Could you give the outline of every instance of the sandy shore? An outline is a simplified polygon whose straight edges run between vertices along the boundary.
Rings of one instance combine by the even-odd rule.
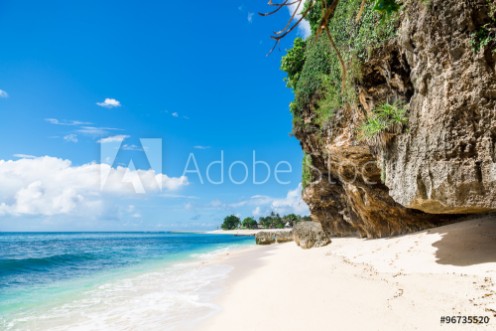
[[[230,256],[222,262],[232,264],[234,269],[223,293],[217,302],[221,309],[219,313],[203,322],[196,330],[258,330],[361,330],[496,330],[496,230],[496,219],[486,217],[404,236],[387,239],[367,240],[351,238],[334,239],[330,246],[317,249],[303,250],[290,243],[266,247],[259,247]],[[440,324],[440,316],[490,316],[489,325]]]
[[[243,235],[252,236],[260,232],[266,231],[273,232],[288,232],[292,230],[291,228],[287,229],[254,229],[252,230],[248,229],[228,230],[215,230],[206,232],[206,233],[211,234],[222,234],[239,235]]]

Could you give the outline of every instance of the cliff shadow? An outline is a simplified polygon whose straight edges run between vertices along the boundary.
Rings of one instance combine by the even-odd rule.
[[[443,265],[466,266],[494,262],[496,262],[496,215],[492,215],[480,216],[474,219],[464,221],[434,229],[429,230],[428,233],[438,233],[442,235],[442,238],[431,245],[437,248],[436,255],[436,262]]]

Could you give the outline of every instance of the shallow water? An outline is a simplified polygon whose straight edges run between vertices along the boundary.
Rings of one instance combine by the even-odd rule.
[[[227,265],[207,263],[209,259],[230,249],[254,244],[253,238],[217,235],[173,233],[0,233],[0,330],[7,330],[167,330],[182,329],[217,310],[212,300],[231,270]]]

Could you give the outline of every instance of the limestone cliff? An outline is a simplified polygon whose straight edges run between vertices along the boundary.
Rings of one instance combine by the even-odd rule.
[[[324,231],[331,236],[352,235],[375,237],[395,235],[428,227],[441,222],[452,220],[461,214],[496,211],[496,6],[493,0],[406,0],[392,13],[377,12],[377,2],[368,1],[362,15],[357,14],[362,0],[340,1],[330,25],[331,32],[346,64],[345,68],[340,67],[336,53],[325,38],[312,36],[297,48],[289,51],[286,61],[299,54],[301,58],[296,70],[288,71],[288,84],[295,89],[295,101],[291,107],[294,118],[294,135],[298,138],[305,153],[303,181],[304,187],[303,197],[310,207],[313,218],[321,223]]]

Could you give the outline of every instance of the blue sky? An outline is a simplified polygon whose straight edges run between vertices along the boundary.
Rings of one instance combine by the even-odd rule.
[[[0,3],[0,30],[3,34],[0,49],[0,136],[0,179],[4,183],[0,189],[0,230],[175,230],[215,228],[226,214],[235,213],[241,216],[262,215],[271,211],[308,213],[299,196],[302,153],[297,140],[290,136],[291,117],[287,107],[293,95],[283,82],[284,73],[279,70],[280,58],[294,36],[289,37],[270,57],[265,55],[272,46],[269,34],[284,25],[288,17],[287,12],[266,19],[253,13],[265,10],[264,1],[227,1],[183,3],[167,1],[43,1],[5,0]],[[192,152],[203,177],[209,163],[224,157],[224,176],[234,161],[244,162],[249,168],[248,181],[240,186],[227,179],[220,185],[200,181],[196,173],[183,173]],[[272,171],[281,160],[286,162],[280,169],[291,167],[291,172],[281,174],[278,183],[274,176],[264,185],[253,185],[252,159],[255,150],[257,160],[267,162]],[[112,187],[103,189],[94,181],[102,167],[101,144],[111,143],[120,148],[117,158],[111,161]],[[162,169],[154,168],[145,155],[140,138],[162,139]],[[130,186],[128,175],[139,176],[147,191],[138,195],[127,191]],[[240,182],[245,173],[243,166],[238,164],[232,167],[232,176]],[[158,177],[164,188],[155,187],[153,181]],[[265,169],[259,165],[260,178]]]

